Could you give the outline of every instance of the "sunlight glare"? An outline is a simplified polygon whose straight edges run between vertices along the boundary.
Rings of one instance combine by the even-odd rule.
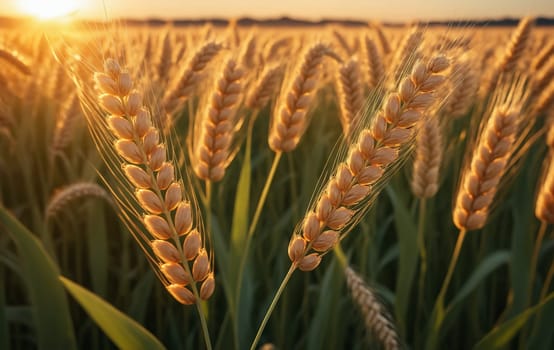
[[[74,12],[79,10],[82,5],[82,0],[19,0],[18,3],[20,10],[22,13],[31,15],[36,18],[45,20],[63,17],[71,14]]]

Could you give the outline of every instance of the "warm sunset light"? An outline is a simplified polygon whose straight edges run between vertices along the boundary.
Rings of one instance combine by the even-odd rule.
[[[40,19],[52,19],[66,16],[79,10],[81,6],[81,0],[50,0],[46,1],[42,0],[20,0],[18,3],[19,10],[24,14],[28,14]]]

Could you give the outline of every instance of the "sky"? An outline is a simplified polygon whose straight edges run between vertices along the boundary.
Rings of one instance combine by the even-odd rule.
[[[402,21],[418,19],[424,20],[437,19],[474,19],[507,17],[520,17],[525,15],[554,17],[554,0],[418,0],[275,0],[269,1],[257,0],[102,0],[0,0],[0,15],[11,15],[23,13],[21,3],[27,1],[39,7],[46,7],[49,2],[80,3],[76,16],[86,18],[105,18],[103,6],[104,1],[109,18],[141,18],[152,17],[163,18],[234,17],[243,16],[264,17],[291,16],[312,19],[318,19],[323,17],[360,19],[367,20]]]

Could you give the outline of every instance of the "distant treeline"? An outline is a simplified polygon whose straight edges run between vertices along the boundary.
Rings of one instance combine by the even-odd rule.
[[[316,21],[288,17],[284,17],[265,19],[258,19],[246,17],[236,19],[214,18],[184,19],[180,19],[168,20],[156,18],[144,19],[117,19],[120,23],[131,25],[163,26],[169,24],[176,26],[192,26],[203,25],[209,23],[215,26],[225,26],[229,25],[230,21],[236,21],[238,26],[283,26],[316,27],[330,25],[339,25],[349,27],[367,26],[368,21],[351,19],[324,19]],[[423,21],[418,22],[430,26],[470,26],[481,27],[486,26],[490,27],[511,26],[515,26],[519,22],[519,18],[504,18],[500,19],[468,20]],[[28,18],[0,17],[0,27],[11,27],[20,25],[22,21],[33,21]],[[535,23],[538,26],[554,26],[554,18],[538,17]],[[407,23],[401,22],[383,22],[382,24],[386,26],[393,27],[403,26]],[[81,22],[85,25],[102,23],[88,20]]]

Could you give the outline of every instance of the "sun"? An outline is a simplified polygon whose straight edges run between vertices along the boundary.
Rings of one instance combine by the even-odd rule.
[[[63,17],[73,13],[74,12],[79,10],[82,5],[81,0],[19,0],[18,5],[21,12],[43,20],[48,20]]]

